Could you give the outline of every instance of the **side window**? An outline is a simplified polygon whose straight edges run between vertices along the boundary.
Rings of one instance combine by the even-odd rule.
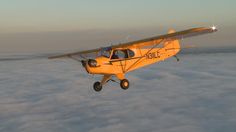
[[[129,57],[130,58],[135,56],[135,55],[134,51],[133,51],[129,49],[127,50]]]
[[[112,57],[110,58],[113,59],[121,59],[128,58],[128,55],[127,50],[115,50],[113,53]]]
[[[117,54],[120,60],[121,59],[127,58],[127,52],[126,54],[125,50],[117,50]]]

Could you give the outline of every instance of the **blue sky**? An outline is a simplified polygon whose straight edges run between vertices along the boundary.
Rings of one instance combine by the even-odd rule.
[[[235,35],[236,23],[235,9],[236,1],[234,0],[179,0],[172,1],[160,0],[107,0],[51,0],[6,0],[0,2],[0,26],[1,52],[22,52],[43,51],[48,50],[52,51],[76,49],[80,50],[93,48],[99,46],[105,46],[109,43],[123,42],[128,35],[132,39],[140,39],[160,34],[164,34],[171,28],[178,30],[183,30],[189,28],[203,26],[209,26],[216,25],[221,31],[211,37],[200,38],[200,40],[194,39],[190,39],[201,45],[206,46],[229,46],[233,46],[236,42]]]

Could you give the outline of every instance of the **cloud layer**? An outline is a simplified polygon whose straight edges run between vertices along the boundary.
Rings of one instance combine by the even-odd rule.
[[[128,74],[127,77],[131,83],[130,89],[126,91],[121,90],[118,84],[112,83],[107,84],[101,93],[95,93],[92,89],[93,82],[100,77],[88,76],[79,63],[69,60],[59,60],[53,61],[40,58],[16,61],[0,61],[0,131],[5,132],[33,132],[40,132],[44,131],[53,132],[71,132],[78,131],[101,132],[108,132],[113,131],[118,132],[122,131],[135,132],[153,131],[170,132],[188,131],[195,132],[220,132],[224,131],[231,132],[235,132],[236,116],[236,87],[236,62],[235,53],[219,53],[217,54],[189,54],[180,56],[181,61],[177,62],[173,59],[168,60]]]

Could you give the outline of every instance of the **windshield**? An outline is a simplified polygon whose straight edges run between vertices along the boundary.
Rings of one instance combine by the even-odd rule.
[[[109,47],[105,47],[107,48],[102,48],[101,52],[100,50],[100,55],[106,57],[106,58],[110,58],[111,50],[113,50]]]

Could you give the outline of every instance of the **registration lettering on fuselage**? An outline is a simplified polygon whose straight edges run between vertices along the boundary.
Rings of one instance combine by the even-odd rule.
[[[160,55],[158,51],[156,52],[154,52],[146,54],[146,59],[153,59],[160,58]]]

